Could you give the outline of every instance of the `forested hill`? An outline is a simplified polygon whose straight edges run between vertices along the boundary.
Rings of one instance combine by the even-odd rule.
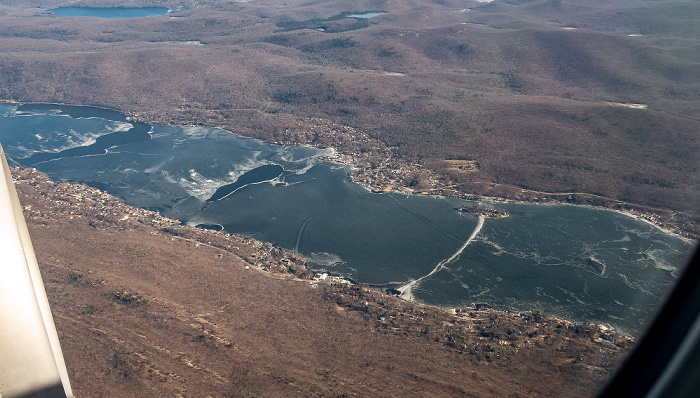
[[[641,206],[695,212],[698,201],[698,155],[700,151],[700,60],[698,56],[700,3],[691,0],[659,1],[522,0],[468,1],[340,1],[283,2],[275,0],[138,3],[171,6],[176,11],[160,17],[124,19],[70,18],[56,16],[45,10],[68,2],[46,0],[40,3],[18,0],[0,2],[0,99],[94,105],[109,107],[152,122],[221,125],[239,133],[278,142],[307,142],[323,145],[338,144],[323,128],[336,124],[353,127],[388,146],[391,155],[408,162],[417,162],[466,193],[517,196],[521,189],[545,193],[588,193]],[[345,150],[375,157],[386,156],[369,141],[344,146]],[[462,160],[478,166],[467,171],[455,170],[447,160]],[[372,18],[348,17],[353,13],[382,12]],[[82,1],[84,6],[105,6],[107,1]]]

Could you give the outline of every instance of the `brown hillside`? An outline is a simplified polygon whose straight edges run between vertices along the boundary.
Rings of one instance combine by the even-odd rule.
[[[537,313],[510,314],[487,310],[465,309],[455,316],[440,309],[413,304],[365,287],[298,279],[276,264],[299,260],[269,246],[235,236],[184,227],[148,211],[132,208],[94,189],[74,184],[56,184],[31,169],[15,169],[17,186],[43,276],[76,397],[257,396],[530,396],[591,395],[600,387],[630,343],[628,339],[597,329],[558,321]],[[298,265],[292,265],[298,275],[304,275]]]
[[[689,0],[661,1],[497,1],[490,3],[446,1],[423,2],[323,1],[281,5],[277,0],[242,3],[215,1],[184,2],[185,8],[166,16],[120,20],[55,17],[26,1],[18,0],[0,4],[0,98],[21,101],[57,102],[105,106],[154,122],[220,125],[239,133],[280,142],[292,142],[285,130],[309,131],[315,124],[310,118],[353,127],[388,145],[392,153],[405,162],[418,161],[439,171],[443,159],[460,159],[479,162],[484,168],[469,176],[451,176],[465,193],[512,195],[513,189],[524,188],[540,191],[589,193],[638,205],[688,212],[696,211],[698,200],[697,166],[700,150],[699,87],[700,60],[696,52],[700,33],[694,21],[700,13],[699,3]],[[366,21],[343,17],[344,13],[368,11],[387,12]],[[608,103],[645,104],[647,110],[613,107]],[[487,191],[483,188],[497,182],[508,188]],[[66,3],[48,0],[40,4],[48,8]],[[88,5],[108,5],[106,1],[92,0]],[[365,144],[363,155],[377,149]],[[328,146],[322,139],[310,142]]]

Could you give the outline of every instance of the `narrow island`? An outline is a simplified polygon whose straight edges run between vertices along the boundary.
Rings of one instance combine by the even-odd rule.
[[[482,203],[476,203],[478,204],[466,205],[459,208],[458,211],[465,213],[473,214],[481,216],[485,218],[504,218],[510,216],[508,212],[504,210],[495,208],[491,205],[486,204]]]

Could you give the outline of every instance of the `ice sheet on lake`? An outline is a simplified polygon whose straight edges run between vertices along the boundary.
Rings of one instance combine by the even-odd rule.
[[[127,203],[153,208],[187,223],[223,224],[229,232],[245,233],[306,255],[310,269],[349,275],[360,282],[386,286],[402,285],[402,296],[440,305],[453,306],[478,300],[503,309],[540,309],[582,321],[622,319],[616,325],[636,327],[673,281],[678,266],[694,246],[628,215],[593,208],[494,203],[508,212],[510,217],[477,222],[474,217],[454,211],[466,202],[454,199],[378,194],[348,181],[346,165],[319,162],[317,156],[333,153],[308,147],[283,147],[241,137],[222,129],[201,127],[153,126],[150,140],[117,146],[104,156],[60,159],[38,166],[52,177],[87,182],[125,199]],[[38,151],[53,151],[90,142],[102,134],[129,129],[130,123],[92,118],[75,119],[47,110],[44,116],[18,116],[11,106],[0,105],[0,137],[8,154],[20,159]],[[243,174],[258,167],[275,164],[285,170],[274,182],[247,187],[246,195],[233,195],[225,201],[204,205],[219,187],[233,183]]]
[[[429,273],[415,280],[413,280],[396,289],[401,293],[400,297],[409,300],[414,300],[413,291],[419,285],[422,280],[429,278],[434,274],[447,265],[453,262],[456,258],[460,256],[464,250],[472,241],[477,235],[484,225],[484,216],[479,216],[477,224],[474,230],[467,240],[464,243],[452,256],[439,262],[435,268]]]

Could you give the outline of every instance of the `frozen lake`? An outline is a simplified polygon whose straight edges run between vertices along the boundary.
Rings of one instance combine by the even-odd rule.
[[[672,284],[679,270],[695,245],[640,220],[609,210],[568,205],[492,204],[510,214],[510,218],[482,218],[455,210],[468,202],[447,198],[373,193],[351,181],[349,167],[316,159],[331,152],[312,148],[272,145],[216,128],[148,125],[131,122],[118,113],[91,108],[38,105],[0,104],[0,140],[12,161],[37,168],[53,178],[77,181],[105,190],[131,204],[160,211],[164,215],[191,224],[221,225],[231,233],[241,233],[300,253],[308,259],[310,267],[372,285],[403,290],[404,297],[448,307],[485,302],[499,309],[521,310],[540,309],[565,319],[606,324],[635,333]]]

